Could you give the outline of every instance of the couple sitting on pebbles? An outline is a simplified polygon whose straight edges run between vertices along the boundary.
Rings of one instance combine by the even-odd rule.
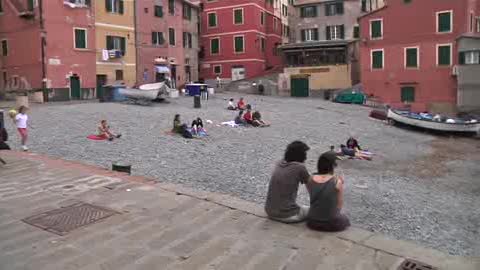
[[[323,154],[319,157],[317,165],[317,173],[311,176],[304,165],[309,148],[306,144],[300,141],[295,141],[288,145],[283,160],[277,164],[270,180],[265,208],[266,213],[270,219],[286,223],[297,223],[305,221],[308,227],[314,230],[331,232],[342,231],[350,226],[349,219],[340,212],[343,205],[343,189],[344,177],[335,175],[336,161],[336,154],[330,151]],[[305,184],[310,196],[310,206],[299,206],[296,201],[299,184]]]
[[[236,125],[241,125],[245,126],[250,125],[254,127],[266,127],[270,126],[270,124],[262,120],[262,117],[259,111],[256,111],[252,113],[252,109],[250,104],[246,104],[246,110],[245,114],[244,111],[240,110],[239,114],[235,117],[234,121]]]

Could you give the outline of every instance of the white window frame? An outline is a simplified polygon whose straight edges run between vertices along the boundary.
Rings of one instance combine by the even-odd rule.
[[[384,70],[385,68],[385,55],[384,48],[379,48],[381,49],[372,49],[370,52],[370,67],[371,71],[380,70]],[[378,52],[381,51],[382,53],[382,67],[381,69],[377,68],[373,68],[373,54],[374,52]]]
[[[452,56],[453,50],[453,44],[451,43],[445,43],[443,44],[436,44],[436,66],[439,67],[451,67],[453,63],[453,54]],[[439,47],[443,47],[441,46],[450,46],[450,64],[448,65],[439,65],[439,61],[438,63],[439,57]]]
[[[264,11],[261,11],[261,14],[260,23],[262,26],[265,25],[266,21],[265,23],[266,19],[266,15]],[[262,20],[263,18],[263,22]]]
[[[237,8],[233,9],[233,24],[236,25],[243,25],[245,21],[244,12],[244,8]],[[242,12],[242,22],[240,23],[235,23],[235,11],[237,10],[241,10]]]
[[[120,10],[120,5],[119,0],[108,0],[111,2],[112,10],[107,13],[115,14],[119,14]],[[114,4],[119,3],[116,5]]]
[[[207,28],[213,29],[211,28],[217,28],[218,26],[218,17],[217,12],[208,12],[207,15]],[[211,14],[215,14],[215,26],[210,26],[209,22],[211,21],[209,20],[210,14]]]
[[[477,61],[479,61],[480,57],[480,51],[478,50],[474,50],[476,51],[470,51],[464,52],[465,56],[465,60],[464,58],[465,65],[476,65],[480,64],[480,62],[472,62],[467,61],[468,57],[468,56],[472,56],[479,55],[476,57],[471,57],[473,58],[469,60],[477,59]]]
[[[330,39],[333,40],[342,40],[341,36],[340,35],[340,30],[342,25],[331,25],[329,26],[330,32]],[[335,35],[332,34],[336,33],[335,34]]]
[[[88,48],[88,29],[85,28],[75,27],[73,29],[73,41],[74,41],[73,45],[74,49],[79,50],[87,50]],[[77,48],[76,45],[76,36],[75,31],[77,30],[84,30],[85,32],[85,48]]]
[[[165,41],[165,36],[164,38],[163,32],[159,31],[153,31],[157,37],[157,43],[154,43],[151,45],[156,46],[164,45]],[[161,34],[161,36],[163,39],[164,43],[160,43],[160,35],[158,34]]]
[[[436,23],[435,28],[436,26],[436,33],[439,34],[448,34],[453,32],[453,27],[454,29],[453,22],[454,21],[453,19],[454,13],[453,15],[453,10],[442,10],[444,11],[440,11],[436,12]],[[446,32],[439,32],[439,14],[441,14],[442,13],[450,13],[450,27],[451,25],[450,31]]]
[[[476,17],[476,32],[479,33],[480,33],[480,16]]]
[[[213,74],[217,75],[221,75],[223,70],[222,71],[222,66],[221,64],[217,64],[212,66],[213,72]],[[215,67],[220,67],[220,72],[218,73],[215,72]]]
[[[314,35],[313,34],[316,29],[318,34],[318,29],[316,28],[310,28],[308,29],[303,29],[305,32],[305,42],[318,41],[318,40],[313,39]]]
[[[234,35],[233,38],[233,50],[234,54],[241,54],[245,53],[245,35]],[[239,52],[236,52],[235,43],[235,39],[238,37],[242,37],[243,46],[242,47],[243,51]]]
[[[8,39],[1,39],[0,42],[1,51],[0,54],[1,52],[0,56],[6,57],[9,56],[10,52],[9,44]],[[7,54],[5,55],[3,55],[3,44],[4,40],[6,42]]]
[[[375,18],[377,19],[373,19],[369,20],[369,34],[370,40],[382,40],[384,36],[384,27],[383,18]],[[372,35],[373,31],[372,22],[374,22],[375,21],[380,21],[381,23],[381,37],[377,37],[373,38]]]
[[[117,36],[113,36],[112,43],[113,41],[113,46],[114,50],[121,50],[122,48],[121,44],[122,40],[121,38],[125,38],[126,37]]]
[[[209,39],[210,50],[209,51],[210,55],[219,55],[221,50],[221,39],[218,35],[217,37],[213,37]],[[218,52],[216,53],[212,53],[212,40],[215,40],[213,39],[218,39]]]
[[[277,31],[278,27],[278,20],[275,16],[273,19],[273,30],[276,31]]]
[[[412,46],[408,47],[404,47],[404,68],[407,69],[419,69],[420,67],[420,47],[418,46]],[[416,49],[417,51],[417,66],[415,67],[408,67],[407,64],[407,49]]]

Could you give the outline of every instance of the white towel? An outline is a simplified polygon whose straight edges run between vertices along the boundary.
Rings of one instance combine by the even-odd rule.
[[[109,60],[109,51],[105,49],[103,50],[102,51],[102,60],[105,61]]]

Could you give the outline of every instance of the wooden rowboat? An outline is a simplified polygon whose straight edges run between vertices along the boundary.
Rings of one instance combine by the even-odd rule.
[[[406,112],[389,109],[387,115],[389,122],[393,123],[397,122],[412,126],[418,127],[431,130],[447,132],[471,133],[475,133],[480,134],[480,122],[464,121],[457,121],[453,123],[440,122],[426,119],[419,119],[411,116]]]

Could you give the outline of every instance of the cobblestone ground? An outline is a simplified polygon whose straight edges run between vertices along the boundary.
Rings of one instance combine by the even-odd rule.
[[[219,95],[203,103],[201,109],[194,109],[191,97],[172,100],[170,104],[157,104],[153,106],[142,106],[112,103],[96,103],[34,106],[30,112],[32,123],[30,146],[31,151],[107,167],[116,161],[132,164],[134,173],[154,177],[161,181],[185,184],[197,189],[226,193],[257,203],[264,203],[270,173],[276,161],[282,158],[285,147],[290,141],[301,139],[311,146],[307,166],[311,172],[315,172],[316,158],[331,145],[343,144],[350,135],[356,136],[363,146],[376,154],[373,161],[348,160],[340,162],[340,169],[346,178],[345,211],[354,225],[373,231],[385,233],[400,239],[417,241],[423,245],[446,251],[452,254],[480,256],[480,236],[478,231],[480,222],[479,178],[480,144],[477,139],[437,137],[428,134],[388,126],[367,117],[369,110],[362,107],[336,104],[316,99],[301,99],[249,96],[244,97],[256,109],[260,110],[265,120],[273,124],[268,128],[233,128],[216,125],[221,122],[234,119],[235,113],[224,109],[228,95]],[[188,140],[168,134],[175,113],[180,113],[183,120],[189,122],[198,116],[214,122],[206,126],[210,136],[204,139]],[[121,139],[111,142],[86,140],[86,136],[94,132],[99,119],[108,119],[112,128],[124,134]],[[7,122],[13,147],[19,150],[18,137],[11,123]],[[302,189],[300,199],[305,203],[309,203],[306,191]]]

